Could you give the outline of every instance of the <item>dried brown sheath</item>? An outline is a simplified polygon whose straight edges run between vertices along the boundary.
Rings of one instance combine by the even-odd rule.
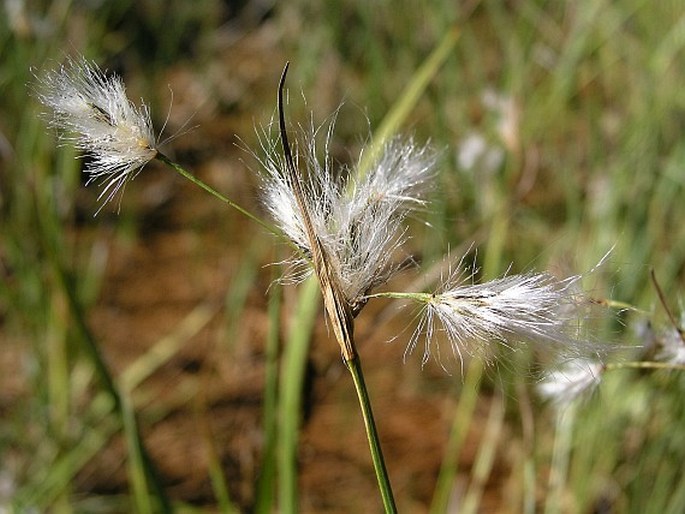
[[[287,136],[285,121],[283,97],[283,91],[289,63],[286,63],[280,80],[278,92],[279,126],[286,167],[285,173],[296,199],[298,207],[301,212],[304,225],[309,243],[314,271],[319,281],[325,308],[336,338],[340,346],[343,358],[347,361],[353,360],[356,356],[353,339],[353,318],[352,311],[343,293],[336,274],[331,266],[331,261],[319,239],[314,228],[305,200],[303,189],[295,166]]]

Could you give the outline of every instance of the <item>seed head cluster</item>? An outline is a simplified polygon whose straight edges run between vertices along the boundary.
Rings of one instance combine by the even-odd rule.
[[[425,194],[433,180],[436,155],[430,147],[417,145],[413,140],[395,139],[384,145],[375,163],[365,172],[357,168],[334,169],[328,151],[332,123],[326,132],[323,159],[318,158],[315,129],[300,138],[302,152],[294,151],[295,166],[302,169],[296,179],[302,192],[316,240],[320,242],[334,276],[354,314],[364,305],[372,289],[384,283],[397,267],[393,262],[394,251],[405,241],[405,221],[410,212],[425,205]],[[490,360],[494,357],[493,343],[518,348],[522,345],[531,345],[533,349],[561,356],[578,357],[586,352],[597,353],[596,344],[582,337],[584,312],[589,302],[578,290],[579,276],[560,279],[544,272],[510,275],[478,284],[459,262],[434,293],[407,293],[403,297],[419,304],[418,324],[410,339],[406,353],[411,353],[422,341],[424,364],[434,355],[441,362],[439,339],[447,339],[454,357],[462,363],[465,356],[476,356]],[[311,261],[311,241],[292,181],[284,171],[287,167],[273,141],[265,131],[261,143],[266,155],[261,161],[264,169],[263,194],[267,209],[284,232],[303,252],[294,258],[297,271],[289,276],[299,279],[315,269]]]
[[[406,218],[426,203],[425,195],[434,181],[437,153],[427,144],[418,144],[411,138],[394,138],[373,151],[374,158],[369,166],[362,151],[357,166],[335,166],[329,150],[335,119],[326,126],[302,131],[292,153],[287,140],[282,104],[284,73],[279,90],[281,148],[268,129],[261,134],[264,205],[284,234],[300,250],[292,259],[294,272],[288,275],[296,281],[315,271],[328,295],[327,309],[331,318],[340,317],[341,339],[351,339],[351,320],[372,296],[370,291],[385,283],[400,266],[397,251],[406,239]],[[553,348],[557,354],[578,357],[584,349],[597,354],[592,344],[580,337],[585,299],[577,290],[579,276],[561,280],[544,273],[509,275],[480,284],[459,263],[433,293],[404,293],[403,297],[419,304],[419,321],[406,350],[410,353],[423,341],[423,363],[433,354],[440,358],[438,339],[447,338],[454,356],[461,361],[465,355],[490,358],[494,342],[516,348],[520,344],[531,344],[536,348]],[[102,187],[99,198],[103,205],[114,198],[149,161],[158,156],[156,139],[147,105],[136,106],[128,99],[123,81],[117,75],[107,76],[96,64],[74,59],[38,79],[37,98],[52,111],[51,125],[63,131],[61,137],[89,155],[86,167],[89,182],[98,181]],[[322,153],[316,142],[323,139]]]
[[[408,352],[413,351],[423,333],[424,337],[423,363],[427,361],[434,350],[436,333],[442,332],[450,342],[453,353],[461,361],[465,354],[490,360],[493,354],[490,344],[494,342],[509,346],[524,344],[533,344],[535,349],[554,349],[563,353],[576,353],[581,346],[591,346],[579,337],[579,318],[585,299],[572,287],[580,277],[571,277],[562,281],[547,273],[530,273],[505,276],[491,281],[480,283],[471,282],[462,267],[458,266],[447,278],[435,293],[416,297],[423,306],[419,324],[410,341]]]
[[[363,174],[358,168],[348,169],[344,167],[335,170],[327,150],[331,133],[330,129],[326,135],[324,159],[319,161],[315,133],[304,138],[304,153],[295,157],[296,162],[304,165],[304,173],[298,178],[315,232],[336,274],[347,302],[354,306],[370,291],[387,280],[398,267],[393,262],[393,252],[405,240],[403,222],[412,210],[422,207],[425,201],[423,197],[434,175],[436,153],[428,146],[419,146],[412,140],[393,139],[385,145],[375,163]],[[274,147],[263,141],[262,146],[268,149],[262,163],[265,170],[263,186],[264,200],[267,209],[281,228],[303,252],[294,258],[295,269],[305,271],[293,276],[300,278],[307,275],[311,268],[308,261],[312,249],[301,211],[298,207],[292,182],[284,175],[285,164]]]
[[[86,163],[85,170],[89,177],[87,183],[99,182],[102,188],[98,198],[103,205],[113,199],[138,172],[157,155],[156,139],[147,105],[136,106],[128,99],[123,81],[116,75],[108,76],[95,64],[82,59],[77,60],[68,59],[66,63],[40,77],[36,94],[39,100],[52,111],[50,124],[61,131],[60,136],[62,140],[71,143],[78,149],[86,152],[90,158]]]

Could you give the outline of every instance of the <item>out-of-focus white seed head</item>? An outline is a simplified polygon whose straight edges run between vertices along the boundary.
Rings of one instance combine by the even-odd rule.
[[[679,323],[674,320],[672,324],[652,334],[656,348],[656,359],[659,361],[677,365],[685,365],[685,333],[681,328],[685,322],[685,313],[681,313]]]
[[[669,324],[655,329],[650,321],[645,319],[640,319],[635,323],[634,330],[640,344],[643,359],[649,360],[653,359],[657,361],[678,366],[685,365],[685,331],[681,328],[685,322],[685,313],[681,313],[680,320],[671,319]]]
[[[358,169],[334,169],[328,151],[332,130],[332,122],[326,131],[324,156],[319,158],[317,146],[317,129],[306,132],[295,147],[295,160],[304,168],[299,178],[314,229],[331,263],[347,301],[352,305],[373,288],[386,281],[395,269],[392,263],[393,252],[404,240],[402,222],[410,211],[424,205],[423,194],[434,175],[436,155],[428,146],[418,146],[411,140],[394,139],[385,145],[376,162],[362,176]],[[265,204],[270,213],[286,234],[308,255],[311,251],[303,219],[290,183],[283,172],[285,165],[274,139],[265,131],[260,138],[265,156],[259,160],[266,171],[263,186]],[[296,258],[297,270],[309,270],[309,262]],[[295,278],[303,277],[305,273],[295,273]]]
[[[565,362],[555,369],[549,371],[537,387],[538,394],[544,399],[552,402],[559,407],[567,406],[586,393],[598,386],[605,369],[604,365],[596,360],[581,358],[575,358]]]
[[[474,176],[484,174],[490,177],[496,170],[500,168],[505,158],[505,150],[500,146],[492,145],[486,140],[485,136],[478,132],[472,132],[464,137],[457,150],[456,161],[460,169],[469,172],[474,173]]]
[[[450,344],[454,356],[461,361],[465,354],[490,360],[493,355],[493,343],[507,346],[515,349],[523,344],[532,344],[534,349],[551,350],[556,354],[576,355],[599,352],[597,345],[582,338],[581,327],[585,316],[583,307],[586,303],[584,296],[574,290],[574,284],[579,280],[578,276],[560,280],[549,274],[530,273],[506,276],[482,284],[472,283],[460,264],[435,293],[417,296],[417,300],[423,304],[421,317],[407,348],[407,353],[413,352],[422,336],[424,341],[423,363],[427,362],[433,352],[440,358],[436,332],[443,332]]]
[[[95,64],[82,59],[76,60],[68,59],[66,63],[38,78],[37,98],[52,111],[50,124],[62,131],[61,138],[90,155],[85,170],[89,176],[87,183],[100,181],[102,189],[98,197],[103,205],[114,198],[125,186],[157,153],[157,142],[150,117],[149,108],[144,104],[137,108],[127,97],[123,81],[116,75],[108,76]]]
[[[685,343],[681,334],[676,328],[671,328],[659,334],[659,339],[660,349],[656,356],[657,360],[672,364],[685,365]]]

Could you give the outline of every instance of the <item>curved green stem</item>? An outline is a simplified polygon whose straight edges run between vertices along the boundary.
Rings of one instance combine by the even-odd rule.
[[[357,354],[353,359],[344,361],[352,377],[357,394],[364,422],[375,472],[381,494],[385,512],[387,514],[396,513],[397,509],[395,504],[392,490],[384,460],[368,394],[364,379],[360,360]]]
[[[156,158],[172,168],[182,176],[212,195],[216,198],[239,212],[275,236],[283,240],[290,241],[283,232],[275,226],[258,217],[196,177],[189,172],[177,163],[173,161],[163,154],[158,151]]]
[[[364,296],[364,299],[386,298],[393,299],[408,300],[420,303],[430,303],[434,296],[432,293],[412,292],[380,292]]]

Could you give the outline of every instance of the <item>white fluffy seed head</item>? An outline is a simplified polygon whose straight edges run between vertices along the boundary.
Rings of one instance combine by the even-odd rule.
[[[419,147],[410,139],[404,140],[397,138],[385,144],[377,160],[362,177],[357,169],[353,169],[338,190],[338,195],[332,203],[331,215],[328,223],[331,247],[340,262],[342,283],[348,299],[357,299],[387,280],[397,268],[391,264],[394,250],[404,241],[403,221],[411,211],[424,206],[423,195],[430,186],[434,175],[435,153],[427,146]]]
[[[362,176],[357,168],[334,169],[328,150],[332,129],[332,122],[326,132],[323,158],[318,157],[317,136],[321,129],[310,130],[303,135],[295,149],[295,160],[303,168],[300,181],[314,229],[329,259],[347,301],[353,305],[373,288],[386,281],[396,268],[392,263],[393,252],[404,240],[403,222],[410,211],[424,205],[423,194],[434,175],[436,155],[428,146],[418,146],[411,140],[394,139],[385,145],[377,160]],[[266,156],[260,160],[265,170],[263,186],[265,205],[282,230],[308,255],[311,250],[301,213],[290,184],[283,172],[285,165],[279,151],[279,144],[265,131],[260,139]],[[310,269],[306,259],[296,259],[297,270]],[[302,277],[304,273],[295,273],[294,277]]]
[[[604,365],[596,360],[583,358],[575,358],[564,362],[556,368],[546,373],[545,377],[537,385],[538,394],[544,399],[549,401],[560,407],[568,406],[599,385],[605,369]]]
[[[660,361],[676,365],[685,365],[685,343],[681,334],[677,329],[670,329],[661,335],[660,343],[661,347],[659,352],[655,358]]]
[[[124,187],[157,153],[157,142],[150,117],[149,108],[143,103],[139,108],[127,98],[124,84],[120,77],[113,75],[108,77],[97,65],[84,59],[76,60],[69,59],[62,66],[45,74],[38,79],[37,98],[52,111],[50,124],[63,132],[60,136],[63,141],[69,142],[90,156],[85,169],[89,177],[87,183],[100,182],[102,189],[98,198],[104,204],[113,199]]]
[[[482,284],[470,282],[463,269],[459,267],[435,293],[416,297],[423,303],[421,316],[407,348],[407,353],[412,353],[422,337],[424,342],[423,363],[427,362],[434,350],[439,361],[441,359],[436,334],[442,332],[450,344],[453,355],[461,362],[465,355],[491,360],[494,354],[493,344],[500,344],[515,349],[523,345],[531,345],[536,350],[550,350],[553,354],[574,356],[599,352],[598,345],[583,338],[582,326],[585,317],[584,308],[587,304],[585,297],[575,291],[574,286],[579,277],[560,280],[548,274],[531,273],[505,276]]]
[[[672,323],[655,331],[649,323],[645,323],[640,326],[638,335],[643,341],[643,346],[647,352],[653,352],[655,360],[666,363],[676,365],[685,365],[685,331],[681,328],[685,320],[685,313],[681,313],[679,322],[673,321]]]

